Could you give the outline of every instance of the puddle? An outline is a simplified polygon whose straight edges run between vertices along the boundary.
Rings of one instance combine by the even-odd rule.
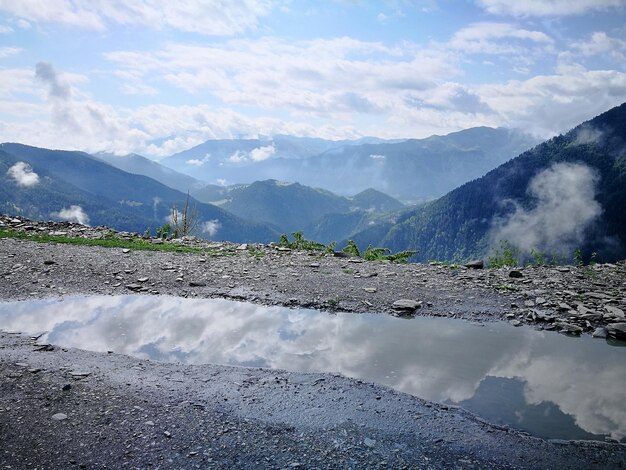
[[[64,346],[99,351],[109,350],[145,359],[196,364],[208,363],[277,368],[295,371],[338,372],[347,376],[379,383],[425,399],[459,405],[492,422],[511,426],[545,438],[572,439],[603,439],[608,436],[626,443],[626,348],[610,346],[606,341],[589,338],[570,338],[551,332],[544,332],[497,323],[481,326],[458,320],[433,318],[399,319],[386,315],[364,314],[331,314],[310,310],[297,310],[221,300],[192,300],[174,297],[110,296],[92,296],[7,303],[0,303],[0,329],[34,334],[48,332],[41,340]]]

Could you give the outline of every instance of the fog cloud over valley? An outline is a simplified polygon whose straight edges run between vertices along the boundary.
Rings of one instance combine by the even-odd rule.
[[[39,181],[39,177],[37,173],[35,173],[30,165],[24,162],[17,162],[7,170],[7,175],[14,179],[14,180],[18,186],[27,187],[36,185]]]
[[[58,218],[65,221],[78,223],[84,225],[89,225],[89,218],[88,214],[84,211],[82,207],[78,205],[72,205],[68,208],[62,208],[60,211],[51,213],[51,216]]]
[[[596,198],[596,189],[599,179],[595,171],[586,165],[566,163],[557,163],[539,173],[531,180],[527,189],[528,194],[536,201],[533,208],[523,208],[514,201],[505,201],[515,205],[515,210],[510,216],[496,220],[490,234],[491,245],[497,247],[502,240],[526,252],[538,250],[544,253],[568,255],[585,241],[585,231],[601,216],[602,208]]]

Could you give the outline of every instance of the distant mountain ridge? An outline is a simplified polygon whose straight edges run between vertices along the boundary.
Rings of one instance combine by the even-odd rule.
[[[117,229],[142,232],[147,228],[155,229],[165,224],[174,204],[181,209],[187,195],[145,176],[127,173],[83,152],[51,150],[10,143],[0,144],[0,178],[2,182],[2,212],[14,213],[35,219],[64,218],[62,211],[78,205],[93,225],[107,225]],[[218,207],[191,200],[197,209],[202,237],[239,242],[267,242],[275,240],[278,234],[266,225],[245,221]],[[24,180],[24,165],[28,165],[30,170],[38,176],[38,182],[29,186],[19,184],[20,178]],[[21,166],[15,170],[18,162]]]
[[[398,250],[420,250],[416,260],[465,260],[471,257],[486,255],[503,239],[527,251],[531,250],[572,255],[566,252],[579,247],[587,258],[595,251],[602,260],[614,260],[626,257],[626,103],[608,111],[560,136],[550,139],[491,171],[484,176],[461,186],[433,202],[401,214],[395,222],[388,221],[361,231],[352,238],[363,247],[372,244]]]
[[[140,155],[134,154],[124,155],[120,156],[108,153],[99,153],[91,155],[107,163],[128,173],[141,175],[149,177],[169,187],[185,193],[194,188],[202,187],[207,184],[188,175],[186,175],[178,172]]]
[[[192,191],[193,195],[200,199],[207,196],[215,199],[202,199],[208,202],[212,202],[244,219],[268,224],[277,230],[287,233],[304,230],[320,219],[330,214],[360,211],[367,213],[377,213],[393,211],[405,207],[399,201],[375,190],[369,189],[350,198],[339,196],[329,191],[305,186],[298,183],[285,183],[274,180],[265,180],[246,185],[237,185],[232,187],[222,188],[211,186]]]
[[[505,129],[473,128],[443,136],[397,141],[325,141],[321,139],[286,138],[270,140],[232,140],[210,141],[188,150],[163,159],[161,163],[178,171],[212,183],[232,184],[239,183],[248,184],[259,180],[274,179],[299,183],[308,186],[326,189],[343,196],[348,196],[372,188],[404,201],[420,201],[433,199],[466,182],[482,175],[537,143],[536,139],[519,131]]]

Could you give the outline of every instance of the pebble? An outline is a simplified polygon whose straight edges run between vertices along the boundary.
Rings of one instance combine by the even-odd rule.
[[[376,442],[376,440],[368,438],[365,438],[364,441],[364,445],[371,448],[375,446]]]
[[[63,413],[56,413],[50,418],[57,421],[59,421],[67,419],[67,415]]]

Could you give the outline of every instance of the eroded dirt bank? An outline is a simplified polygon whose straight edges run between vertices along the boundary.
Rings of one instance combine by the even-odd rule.
[[[75,465],[87,468],[521,468],[626,468],[626,446],[613,443],[548,442],[482,422],[463,410],[431,403],[381,387],[327,374],[308,374],[214,366],[185,366],[142,361],[121,355],[36,347],[33,341],[21,335],[0,332],[0,466],[4,468],[64,468]],[[454,316],[481,321],[500,319],[586,334],[620,322],[626,302],[626,266],[622,263],[586,268],[523,268],[520,277],[510,277],[511,270],[469,270],[444,266],[396,265],[299,252],[279,251],[276,247],[212,244],[206,253],[171,253],[40,243],[5,238],[0,241],[0,298],[7,300],[75,294],[126,294],[135,292],[187,296],[242,299],[260,303],[343,310]],[[50,230],[96,237],[97,230],[56,224]],[[392,307],[400,298],[421,303],[415,311]]]

